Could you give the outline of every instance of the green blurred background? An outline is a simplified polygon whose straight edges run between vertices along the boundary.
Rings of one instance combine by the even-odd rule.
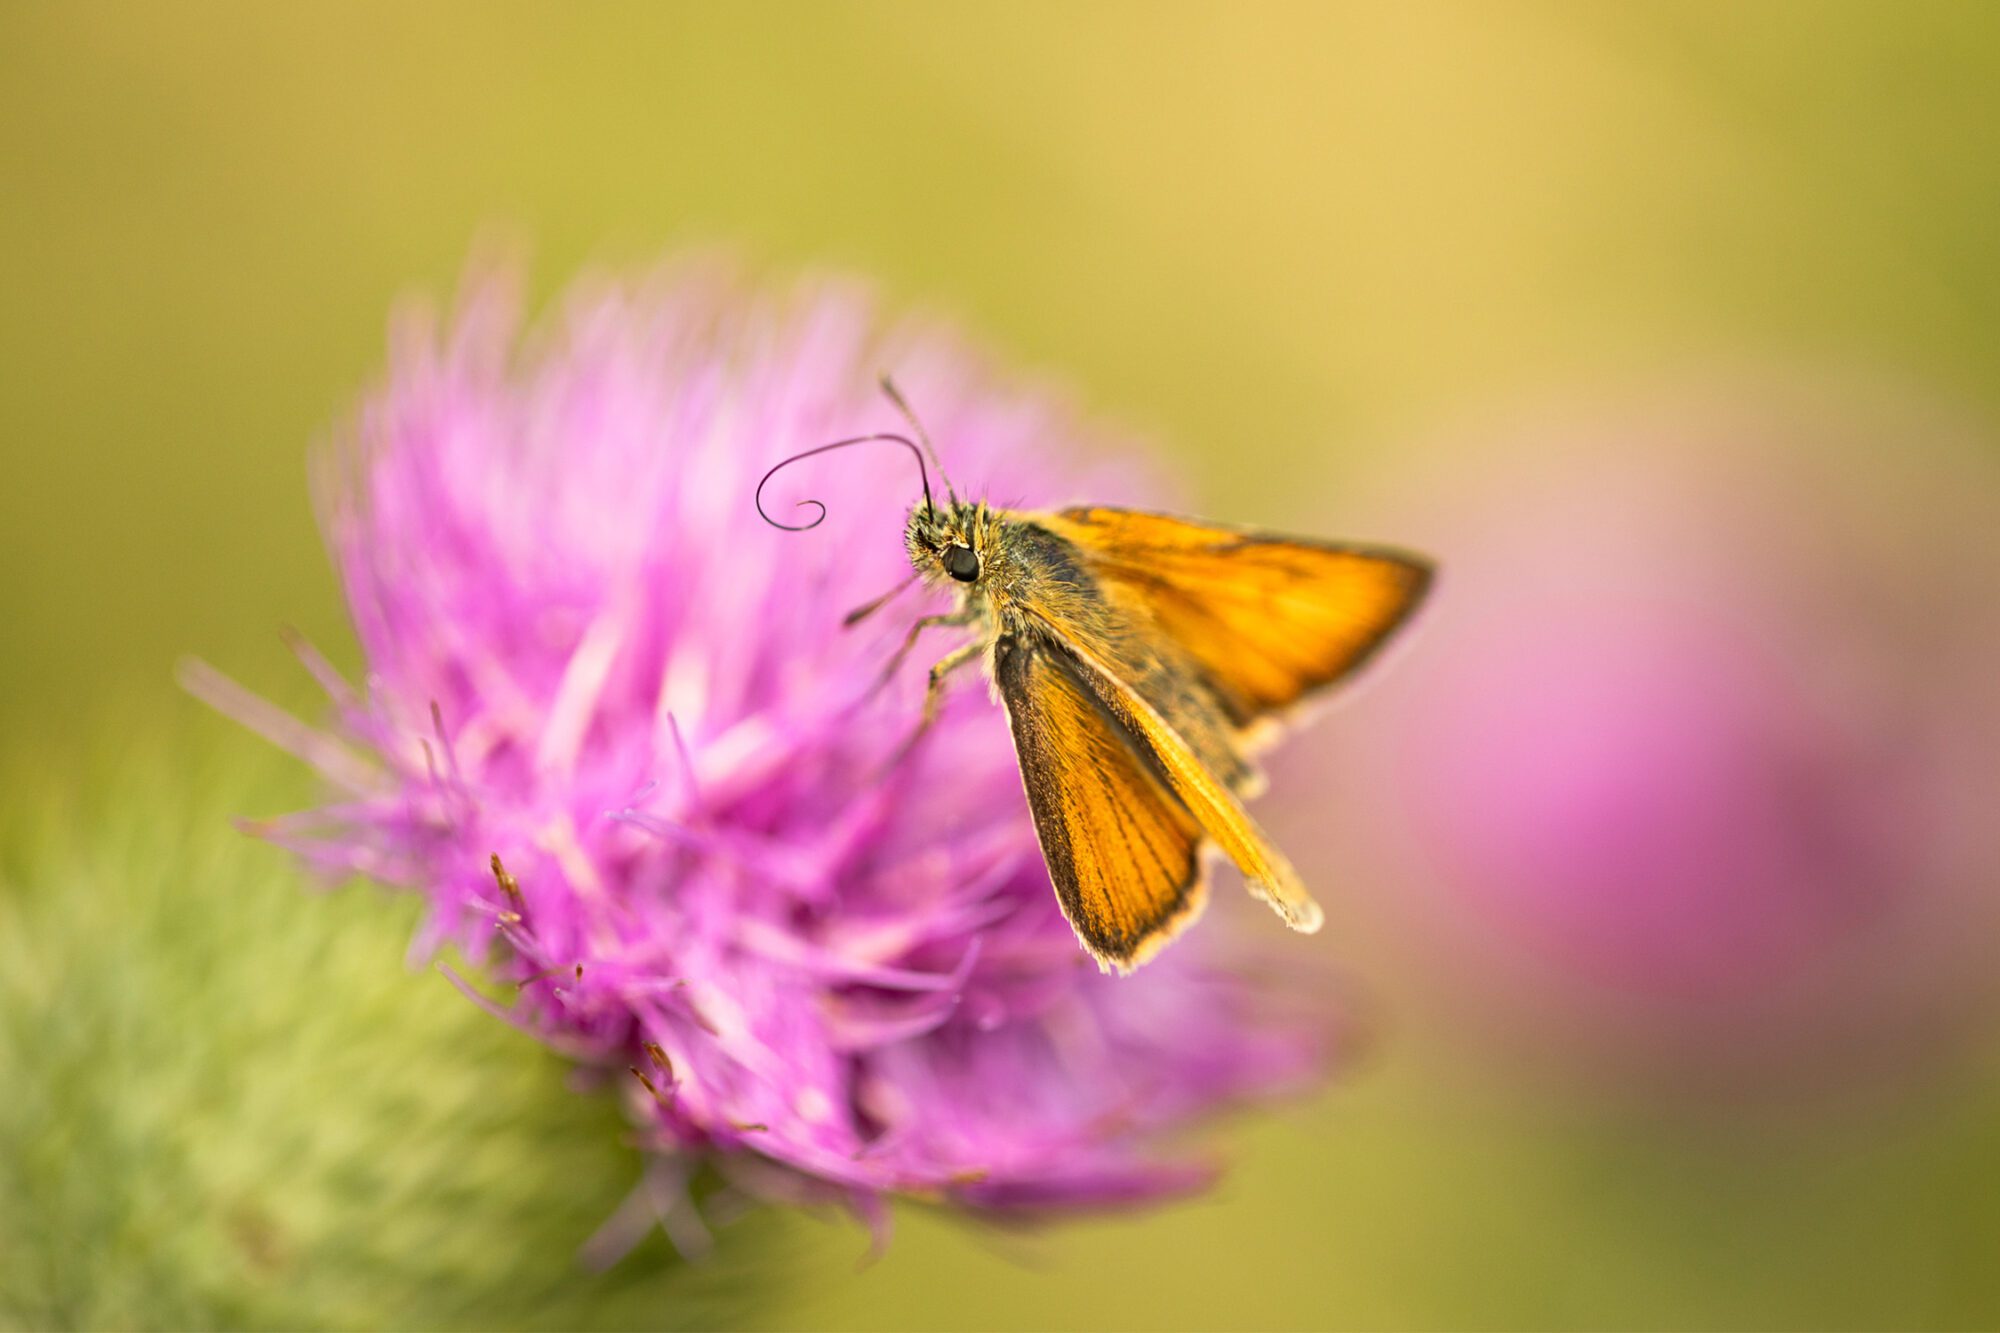
[[[349,666],[354,658],[311,516],[304,453],[380,364],[385,315],[405,292],[445,293],[482,239],[522,243],[542,294],[591,262],[644,262],[678,243],[726,241],[783,268],[827,263],[873,273],[894,298],[944,310],[1162,440],[1208,511],[1281,525],[1300,512],[1299,474],[1365,485],[1396,441],[1485,400],[1694,357],[1775,351],[1892,366],[1988,413],[2000,407],[2000,8],[1982,5],[1020,5],[14,4],[0,7],[0,775],[0,982],[13,1026],[0,1054],[12,1168],[0,1206],[0,1318],[33,1323],[744,1323],[830,1326],[1994,1326],[2000,1314],[2000,1093],[1977,1076],[1775,1152],[1753,1134],[1664,1127],[1487,1085],[1393,1041],[1341,1089],[1238,1136],[1239,1168],[1215,1197],[1156,1216],[1000,1236],[907,1208],[887,1259],[855,1273],[860,1233],[782,1218],[725,1232],[714,1271],[686,1280],[651,1246],[607,1279],[550,1277],[631,1181],[609,1108],[566,1090],[560,1066],[401,963],[409,905],[305,896],[279,854],[237,839],[220,813],[297,805],[307,785],[172,691],[172,662],[192,650],[288,702],[307,698],[274,633],[295,623]],[[299,1077],[291,1014],[330,1055],[387,1040],[397,1109],[451,1079],[517,1100],[518,1119],[473,1093],[473,1164],[397,1168],[445,1200],[473,1258],[363,1263],[346,1137],[365,1141],[374,1102]],[[282,1192],[260,1176],[296,1163],[257,1141],[293,1123],[287,1107],[332,1124],[332,1156]],[[190,1075],[203,1024],[260,1013],[227,1056],[249,1093],[218,1093]],[[165,1172],[153,1143],[232,1141],[226,1161],[185,1153]],[[752,1248],[769,1274],[739,1309],[741,1271]],[[180,1018],[177,967],[208,979]],[[160,863],[208,868],[160,886]],[[168,1239],[207,1226],[218,1249]],[[260,1242],[267,1212],[291,1241]]]

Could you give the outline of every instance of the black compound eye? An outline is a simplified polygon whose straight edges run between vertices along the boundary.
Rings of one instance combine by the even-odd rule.
[[[980,563],[976,553],[966,546],[953,544],[944,552],[943,561],[948,573],[957,581],[970,582],[978,578],[980,571]]]

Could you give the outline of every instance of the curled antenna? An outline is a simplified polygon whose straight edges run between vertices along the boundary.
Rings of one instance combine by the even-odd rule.
[[[885,373],[879,377],[880,387],[911,427],[945,483],[948,496],[954,506],[958,505],[958,498],[946,472],[923,426],[889,375]]]
[[[934,510],[923,453],[913,441],[899,434],[880,433],[846,439],[818,446],[784,459],[764,474],[756,489],[755,504],[760,517],[773,526],[788,531],[804,531],[818,526],[826,517],[826,507],[822,502],[812,499],[798,501],[799,507],[814,506],[819,512],[810,521],[795,525],[783,523],[771,517],[763,506],[761,496],[766,484],[780,470],[804,459],[831,451],[867,442],[884,441],[899,444],[910,450],[919,468],[926,507]]]

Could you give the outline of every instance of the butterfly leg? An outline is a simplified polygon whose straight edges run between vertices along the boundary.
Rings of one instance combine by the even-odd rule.
[[[937,720],[949,675],[977,660],[985,650],[986,644],[981,641],[974,641],[961,646],[933,665],[928,674],[926,691],[919,723],[897,751],[889,766],[891,770],[900,765]]]
[[[962,608],[957,611],[923,616],[913,622],[903,640],[886,664],[870,692],[870,697],[884,688],[895,675],[925,629],[937,626],[961,627],[973,623],[975,617],[969,609]]]
[[[933,665],[928,674],[919,734],[934,724],[940,710],[948,677],[954,672],[978,659],[986,647],[985,642],[975,641],[964,644]]]
[[[850,628],[869,617],[893,600],[917,581],[919,576],[914,573],[889,591],[852,610],[845,615],[842,622],[844,628]]]

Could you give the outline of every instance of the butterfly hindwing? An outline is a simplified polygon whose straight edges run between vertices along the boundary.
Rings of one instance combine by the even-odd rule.
[[[1206,901],[1201,823],[1172,792],[1146,747],[1106,708],[1074,660],[1060,650],[1008,634],[995,643],[993,676],[1007,711],[1032,815],[1062,910],[1089,951],[1107,968],[1126,972],[1138,966],[1198,917]]]
[[[1092,573],[1108,592],[1136,604],[1192,660],[1235,726],[1245,730],[1358,669],[1414,611],[1429,587],[1432,571],[1428,561],[1387,548],[1315,542],[1131,510],[1085,506],[1040,519],[1083,553]]]

